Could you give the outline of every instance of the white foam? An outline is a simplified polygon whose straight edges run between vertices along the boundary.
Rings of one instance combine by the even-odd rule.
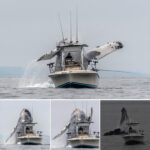
[[[58,138],[59,139],[51,140],[51,148],[62,148],[66,147],[66,138],[63,134],[63,136]]]
[[[47,82],[43,82],[45,83],[38,83],[34,84],[26,85],[25,88],[45,88],[54,87],[54,84]]]
[[[44,63],[40,63],[34,60],[32,61],[26,66],[23,77],[20,79],[18,87],[21,88],[45,88],[54,87],[54,86],[51,81],[48,77],[49,72],[47,71],[49,71],[46,64]]]

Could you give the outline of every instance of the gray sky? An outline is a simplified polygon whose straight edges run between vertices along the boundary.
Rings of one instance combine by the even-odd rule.
[[[71,100],[73,101],[67,100],[68,101],[60,100],[54,100],[56,101],[52,101],[51,106],[51,136],[52,138],[55,136],[69,123],[72,112],[77,108],[86,112],[87,109],[87,115],[89,115],[91,110],[91,107],[93,107],[93,119],[92,119],[94,123],[92,124],[91,129],[93,131],[99,131],[100,123],[100,102],[97,100],[77,100]],[[65,134],[60,137],[56,139],[51,142],[53,148],[54,147],[60,147],[65,146],[66,142],[66,134]]]
[[[122,41],[125,47],[121,50],[108,56],[100,61],[99,67],[107,69],[115,69],[145,73],[150,73],[149,65],[150,61],[149,57],[150,55],[150,21],[149,17],[150,11],[149,7],[150,5],[150,0],[124,0],[126,1],[118,0],[112,0],[114,1],[106,0],[58,0],[26,0],[22,1],[18,0],[8,0],[6,1],[0,1],[0,53],[0,66],[25,66],[34,59],[39,57],[44,53],[54,48],[55,48],[56,42],[61,39],[57,15],[59,12],[61,15],[65,36],[68,36],[69,30],[69,11],[72,10],[73,29],[75,29],[75,13],[76,5],[78,5],[79,15],[79,38],[81,42],[86,42],[90,47],[88,48],[93,48],[98,45],[104,44],[109,41],[113,41],[118,40]]]
[[[7,138],[13,130],[17,124],[17,122],[19,118],[21,112],[23,108],[25,108],[29,110],[32,114],[34,122],[36,122],[39,124],[35,125],[35,129],[43,132],[43,135],[47,135],[50,136],[50,103],[51,102],[42,100],[40,101],[26,101],[22,100],[17,101],[13,100],[12,101],[0,100],[0,117],[2,121],[1,120],[0,129],[0,134],[3,135],[4,139],[3,140]]]

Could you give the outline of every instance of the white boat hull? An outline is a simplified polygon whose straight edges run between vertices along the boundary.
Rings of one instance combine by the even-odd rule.
[[[26,145],[41,145],[42,141],[42,138],[38,136],[22,136],[17,138],[18,140],[17,144]]]
[[[72,146],[70,147],[77,148],[99,148],[99,138],[91,138],[93,137],[89,138],[83,138],[85,137],[81,138],[74,138],[68,139],[68,144]]]
[[[96,88],[98,86],[99,80],[99,76],[97,72],[89,70],[74,70],[70,71],[62,71],[56,72],[52,74],[49,75],[49,76],[52,80],[55,86],[55,87],[62,88],[73,87],[80,88],[84,87],[83,88],[87,87],[88,88]]]
[[[133,144],[144,143],[144,135],[140,135],[134,134],[135,135],[131,134],[133,135],[127,135],[123,136],[124,140],[125,140],[125,144]]]

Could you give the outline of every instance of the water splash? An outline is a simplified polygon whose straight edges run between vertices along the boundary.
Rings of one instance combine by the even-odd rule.
[[[11,138],[7,141],[3,141],[5,142],[2,144],[6,145],[9,145],[16,144],[16,135],[14,133]]]
[[[56,149],[57,148],[61,148],[66,147],[66,140],[52,140],[51,142],[51,146],[54,150],[54,147]]]
[[[53,87],[55,86],[51,83],[49,82],[51,81],[46,81],[48,82],[40,83],[30,84],[25,87],[28,88],[46,88]]]
[[[0,144],[3,144],[4,143],[3,138],[2,134],[1,136],[0,134]]]
[[[20,79],[18,87],[21,88],[43,88],[54,87],[54,85],[53,85],[51,80],[48,77],[49,71],[46,64],[44,63],[38,62],[35,60],[32,61],[26,66],[23,77]]]
[[[66,141],[67,143],[66,139],[67,141],[67,137],[65,133],[63,136],[62,134],[59,138],[53,139],[51,141],[51,148],[62,148],[66,147]],[[53,137],[53,136],[52,135],[52,137]]]

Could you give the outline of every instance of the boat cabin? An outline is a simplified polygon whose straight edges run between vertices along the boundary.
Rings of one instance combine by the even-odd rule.
[[[20,129],[17,133],[19,137],[22,136],[26,136],[28,134],[34,134],[34,132],[33,128],[36,123],[23,123],[20,127]]]
[[[86,123],[79,123],[77,124],[78,132],[79,137],[80,136],[85,135],[89,135],[90,134],[89,130],[89,126],[90,126],[89,122],[84,122]]]
[[[90,133],[90,124],[94,122],[90,122],[92,121],[88,119],[90,118],[87,116],[86,115],[84,112],[78,109],[73,112],[70,122],[70,125],[68,129],[67,136],[68,134],[68,138],[72,138],[84,135],[89,135]]]
[[[139,129],[139,123],[137,122],[130,122],[132,123],[128,123],[128,134],[139,134],[144,135],[144,131]]]
[[[83,55],[84,51],[84,47],[89,47],[85,44],[82,44],[65,41],[66,42],[60,41],[62,42],[59,42],[57,46],[58,52],[56,55],[56,62],[54,67],[54,63],[52,63],[48,64],[49,68],[50,68],[50,72],[61,71],[76,70],[80,70],[85,68],[84,65],[84,57]],[[56,69],[53,69],[54,68]]]

